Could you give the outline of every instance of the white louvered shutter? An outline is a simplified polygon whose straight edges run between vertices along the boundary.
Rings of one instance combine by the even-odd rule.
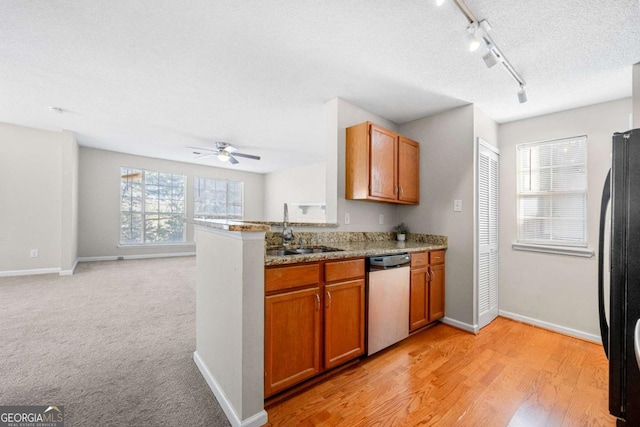
[[[499,176],[499,158],[498,154],[481,144],[479,148],[478,161],[478,279],[478,305],[479,327],[481,328],[485,326],[498,316],[498,264],[499,258],[498,245],[499,241],[498,234],[499,218],[498,214]]]

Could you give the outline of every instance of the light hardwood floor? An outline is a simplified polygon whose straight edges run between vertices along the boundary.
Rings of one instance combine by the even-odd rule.
[[[615,418],[608,413],[608,380],[607,361],[602,348],[597,345],[499,317],[476,336],[443,324],[438,325],[416,334],[400,343],[369,358],[302,393],[268,408],[269,425],[334,426],[527,426],[615,426]]]

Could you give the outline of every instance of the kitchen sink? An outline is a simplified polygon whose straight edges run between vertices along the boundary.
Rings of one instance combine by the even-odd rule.
[[[334,252],[343,251],[340,249],[323,246],[312,246],[308,247],[288,248],[281,247],[275,248],[271,248],[266,250],[266,254],[269,256],[283,256],[292,255],[309,254],[330,252]]]

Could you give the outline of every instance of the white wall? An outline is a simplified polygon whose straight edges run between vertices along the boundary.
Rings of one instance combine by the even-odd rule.
[[[77,246],[78,248],[78,195],[79,173],[79,148],[74,135],[68,132],[69,136],[61,145],[61,249],[61,274],[72,274],[78,259]]]
[[[632,71],[632,86],[633,84],[632,93],[633,111],[632,124],[631,128],[640,128],[640,63],[638,63],[633,66]]]
[[[516,144],[584,135],[588,136],[588,246],[597,251],[600,199],[606,174],[610,167],[611,140],[613,132],[628,130],[628,117],[632,107],[631,98],[620,100],[504,124],[499,127],[500,151],[500,310],[542,323],[549,327],[597,341],[599,337],[597,294],[597,256],[587,258],[516,251],[510,247],[517,238],[516,207]]]
[[[253,219],[267,221],[283,221],[283,204],[288,202],[289,214],[289,221],[294,222],[326,222],[326,164],[323,162],[314,164],[291,168],[266,174],[264,178],[264,198],[265,202],[264,217]],[[305,212],[297,206],[302,205],[307,205],[315,204]]]
[[[76,219],[74,186],[77,181],[77,146],[74,135],[69,132],[54,132],[34,129],[8,124],[0,124],[0,193],[4,205],[0,212],[0,263],[0,275],[27,274],[58,272],[72,268],[76,259],[73,237],[62,233],[74,233]],[[31,249],[38,249],[38,258],[30,258]]]
[[[473,242],[474,154],[474,107],[470,105],[400,125],[398,132],[420,143],[420,165],[421,169],[420,206],[399,206],[399,220],[406,222],[414,232],[448,235],[448,249],[446,255],[446,318],[459,322],[462,327],[471,328],[474,322],[473,289]],[[463,207],[462,212],[453,212],[453,199],[462,199]]]
[[[474,137],[477,146],[477,138],[479,138],[499,149],[498,132],[499,127],[497,123],[477,107],[474,106],[474,119],[473,123],[474,127]]]
[[[266,423],[267,415],[263,408],[264,398],[264,247],[265,232],[230,232],[200,226],[196,228],[197,248],[196,350],[193,358],[233,426],[260,426]]]
[[[329,151],[335,153],[337,164],[337,220],[341,231],[391,231],[392,227],[398,223],[397,208],[396,204],[349,200],[345,200],[345,160],[346,128],[367,121],[369,121],[397,132],[397,125],[386,119],[368,112],[342,99],[331,100],[331,107],[329,111],[337,114],[336,119],[329,122],[337,129],[337,134],[331,130],[331,134],[337,138],[337,145],[335,140],[330,142],[337,150],[330,149]],[[344,225],[345,213],[350,213],[350,225]],[[384,224],[379,224],[379,214],[384,215]],[[329,166],[326,174],[330,173]],[[331,193],[327,191],[327,198]],[[326,160],[330,162],[331,156]]]
[[[193,218],[193,185],[195,176],[228,179],[244,182],[245,218],[259,218],[263,217],[264,197],[264,175],[233,170],[151,158],[84,147],[80,147],[80,160],[78,254],[80,258],[91,258],[156,254],[165,254],[194,252],[193,241],[193,228],[190,224],[187,228],[187,240],[190,244],[124,247],[119,246],[119,223],[120,167],[128,167],[183,174],[187,176],[187,218]]]

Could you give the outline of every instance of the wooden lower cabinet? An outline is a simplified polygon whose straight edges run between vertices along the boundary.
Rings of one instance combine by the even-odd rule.
[[[365,309],[365,284],[364,279],[350,281],[325,286],[325,300],[324,343],[325,347],[324,354],[325,369],[332,368],[363,354],[365,342],[364,335]]]
[[[445,310],[445,274],[444,251],[419,252],[412,254],[411,271],[410,313],[409,326],[410,332],[415,331],[428,324],[443,317]]]
[[[365,338],[365,303],[364,258],[267,268],[265,275],[265,397],[269,397],[316,375],[364,354]]]
[[[443,264],[429,266],[431,279],[429,283],[429,322],[434,321],[443,317],[445,313],[445,265]]]
[[[410,290],[410,331],[413,331],[422,327],[429,323],[429,315],[428,296],[429,292],[428,273],[428,268],[420,268],[418,269],[412,269],[411,273]]]
[[[270,396],[319,373],[321,368],[320,359],[320,330],[321,326],[320,293],[319,287],[283,293],[265,297],[265,396]]]

